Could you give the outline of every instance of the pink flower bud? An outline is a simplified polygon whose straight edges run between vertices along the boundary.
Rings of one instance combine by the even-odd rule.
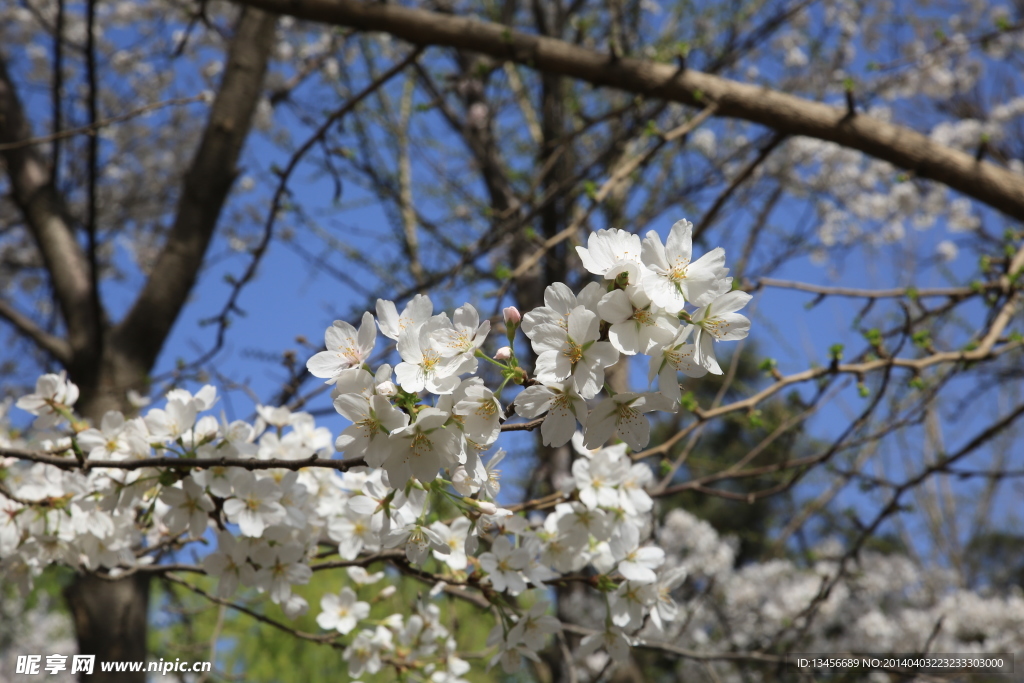
[[[521,320],[521,315],[517,308],[513,306],[503,309],[504,319],[505,323],[509,325],[518,325]]]
[[[502,361],[508,360],[511,356],[511,349],[509,346],[505,346],[498,349],[493,357],[495,360]]]

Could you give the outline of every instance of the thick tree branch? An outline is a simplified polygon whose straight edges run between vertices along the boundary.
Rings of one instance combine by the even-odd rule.
[[[717,103],[719,116],[742,119],[773,128],[781,133],[814,137],[852,148],[916,173],[920,177],[939,181],[1016,219],[1024,219],[1024,177],[934,142],[917,131],[864,115],[849,116],[845,108],[839,108],[764,88],[670,65],[624,57],[612,59],[607,55],[559,40],[514,31],[500,24],[388,4],[364,3],[357,0],[235,0],[239,3],[290,16],[368,31],[383,31],[417,45],[439,45],[474,51],[550,73],[565,75],[599,85],[695,106]]]
[[[195,283],[222,209],[236,175],[236,164],[249,131],[274,43],[275,18],[253,8],[246,8],[241,16],[236,33],[230,45],[223,80],[212,105],[209,119],[196,154],[185,176],[173,226],[151,274],[131,310],[115,331],[115,343],[130,355],[143,370],[151,368]]]
[[[25,116],[21,101],[7,70],[5,61],[0,57],[0,149],[11,184],[12,197],[25,217],[28,228],[41,254],[67,329],[68,343],[73,352],[85,351],[97,338],[97,327],[103,317],[93,307],[88,262],[85,254],[75,239],[73,228],[62,199],[52,185],[48,162],[37,148],[20,144],[33,138],[31,127]]]
[[[63,365],[67,365],[71,357],[70,348],[66,341],[47,332],[5,300],[0,300],[0,317],[10,323],[18,333],[29,339]]]

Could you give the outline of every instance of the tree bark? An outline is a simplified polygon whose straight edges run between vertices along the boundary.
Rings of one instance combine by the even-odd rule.
[[[147,624],[150,578],[149,573],[139,573],[127,578],[115,581],[106,580],[91,574],[79,574],[71,585],[65,589],[65,596],[72,613],[80,653],[97,655],[92,676],[80,675],[80,681],[110,683],[133,683],[146,680],[146,672],[102,672],[100,663],[114,661],[145,662],[147,658]]]

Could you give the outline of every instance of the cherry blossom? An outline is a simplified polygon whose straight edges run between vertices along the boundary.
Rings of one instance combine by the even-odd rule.
[[[642,414],[656,410],[673,413],[673,403],[661,394],[654,393],[638,394],[630,392],[621,392],[599,403],[591,413],[585,433],[585,447],[596,448],[607,442],[613,432],[617,432],[620,438],[635,451],[641,450],[648,444],[650,436],[650,422]]]
[[[578,306],[570,312],[566,330],[550,325],[541,326],[535,329],[533,341],[534,349],[539,353],[536,364],[536,375],[539,380],[546,383],[564,380],[571,376],[577,392],[585,399],[594,398],[604,384],[604,369],[618,361],[618,353],[609,342],[600,341],[600,321],[597,315],[583,306]]]
[[[714,356],[713,342],[726,340],[734,341],[746,338],[750,327],[750,320],[736,312],[748,303],[752,297],[747,293],[739,291],[732,291],[718,297],[711,302],[695,311],[691,317],[695,329],[694,338],[694,360],[713,374],[722,374],[722,370]]]
[[[335,630],[344,635],[349,633],[356,628],[358,622],[369,617],[370,607],[369,603],[357,600],[356,593],[347,587],[343,587],[339,594],[327,594],[322,597],[320,603],[322,610],[316,621],[319,626],[326,630]]]
[[[642,261],[651,271],[643,277],[643,286],[646,293],[654,303],[671,313],[679,312],[687,302],[700,307],[730,289],[732,279],[725,276],[729,270],[724,267],[725,252],[719,247],[691,263],[692,251],[692,224],[684,219],[673,225],[666,243],[662,244],[660,237],[652,230],[643,241]]]
[[[487,572],[487,578],[496,591],[503,592],[507,591],[511,595],[517,595],[526,589],[526,582],[520,571],[528,566],[529,556],[524,548],[513,548],[512,543],[507,536],[499,536],[492,545],[491,551],[482,553],[479,557],[480,567]]]
[[[609,280],[613,280],[623,273],[627,275],[629,284],[637,285],[647,270],[641,261],[641,241],[639,236],[617,229],[595,231],[589,235],[587,248],[577,246],[576,250],[585,268],[593,274],[600,275]]]
[[[375,345],[377,329],[371,313],[365,312],[358,330],[345,321],[337,321],[325,332],[325,345],[327,350],[314,355],[307,363],[307,369],[315,376],[333,381],[343,370],[359,366],[368,359]]]
[[[408,303],[400,316],[395,305],[392,301],[377,299],[376,308],[379,328],[383,335],[397,342],[405,331],[414,329],[429,320],[433,312],[433,304],[427,295],[417,294]]]

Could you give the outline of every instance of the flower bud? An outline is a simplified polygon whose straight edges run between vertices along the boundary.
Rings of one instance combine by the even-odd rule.
[[[398,390],[396,385],[392,382],[388,380],[377,385],[375,390],[377,395],[379,395],[388,398],[395,396]]]
[[[521,315],[518,309],[514,305],[503,309],[504,320],[506,324],[515,326],[519,324],[521,320]]]
[[[508,360],[511,356],[511,348],[508,346],[503,346],[497,350],[493,357],[495,360],[502,361]]]
[[[378,599],[382,599],[381,600],[389,598],[397,592],[397,587],[393,585],[390,585],[383,588],[378,594]]]
[[[470,498],[463,498],[464,501],[472,505],[483,515],[495,515],[498,510],[497,506],[492,502],[475,500]]]

